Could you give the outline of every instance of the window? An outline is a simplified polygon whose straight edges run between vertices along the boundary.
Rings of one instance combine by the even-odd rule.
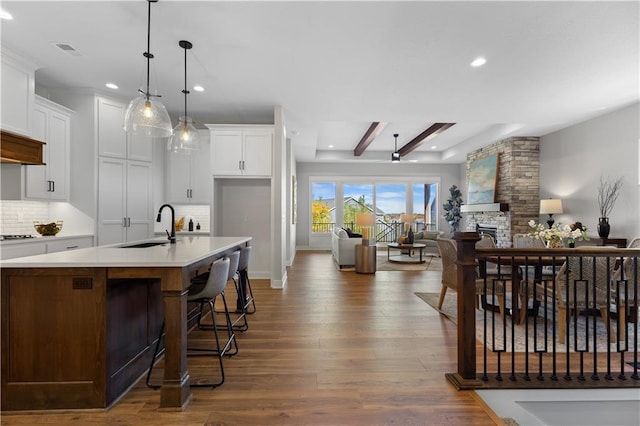
[[[316,181],[311,180],[311,232],[315,234],[329,234],[335,226],[350,228],[356,232],[361,232],[355,224],[357,213],[374,213],[376,217],[376,224],[375,233],[377,241],[395,241],[401,225],[400,215],[407,213],[415,215],[414,226],[416,230],[426,229],[437,230],[438,198],[438,183],[403,182],[396,178],[389,178],[387,182],[355,181],[334,182]]]
[[[330,182],[311,183],[312,204],[311,202],[311,231],[315,233],[330,233],[335,222],[335,209],[336,187],[336,183]]]

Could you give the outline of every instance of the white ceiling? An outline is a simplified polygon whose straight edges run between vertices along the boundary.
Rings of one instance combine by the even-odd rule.
[[[273,105],[282,105],[297,161],[389,161],[394,147],[393,133],[399,133],[398,143],[400,147],[435,122],[453,122],[457,124],[405,157],[403,161],[462,163],[467,152],[508,136],[540,136],[639,100],[639,5],[638,1],[538,2],[326,1],[248,2],[234,1],[160,1],[151,5],[151,89],[159,91],[175,125],[178,116],[183,114],[184,52],[177,42],[184,38],[195,45],[188,55],[188,83],[204,85],[205,92],[192,91],[188,98],[189,113],[202,128],[205,123],[273,123]],[[107,91],[105,83],[111,81],[119,85],[116,95],[129,100],[145,85],[147,1],[2,1],[2,5],[15,19],[1,22],[2,46],[26,55],[40,67],[36,72],[36,83],[48,87],[81,87]],[[372,122],[377,121],[389,123],[361,157],[353,157],[353,150]],[[54,47],[55,42],[69,43],[81,54],[75,57]],[[469,66],[476,56],[485,56],[488,64],[478,69]]]

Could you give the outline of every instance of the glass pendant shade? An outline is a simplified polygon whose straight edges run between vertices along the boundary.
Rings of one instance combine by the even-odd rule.
[[[200,134],[194,126],[191,117],[181,116],[179,119],[178,123],[173,130],[173,133],[168,142],[168,150],[171,152],[189,151],[200,150]]]
[[[149,98],[143,93],[138,97],[133,99],[129,104],[125,114],[125,124],[124,128],[127,133],[149,137],[168,137],[172,135],[172,124],[168,113],[164,105],[158,100],[151,97]]]

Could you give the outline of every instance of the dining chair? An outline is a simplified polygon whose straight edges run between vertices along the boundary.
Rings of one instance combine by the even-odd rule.
[[[438,238],[437,241],[439,251],[442,261],[442,278],[441,282],[442,286],[438,303],[438,309],[442,308],[447,289],[451,289],[457,291],[458,284],[457,247],[454,240],[448,239]],[[501,281],[487,279],[487,293],[491,293],[497,297],[499,306],[500,313],[504,316],[504,287]],[[484,285],[485,279],[478,276],[475,281],[475,291],[477,296],[485,296]],[[476,309],[480,306],[476,297]]]
[[[577,315],[584,311],[599,310],[603,322],[607,324],[610,343],[615,343],[616,339],[609,317],[610,305],[616,301],[616,295],[611,283],[615,258],[604,256],[568,256],[551,282],[536,283],[536,296],[540,302],[545,302],[544,307],[548,308],[553,301],[558,311],[557,321],[558,343],[564,343],[567,335],[566,331],[568,316],[573,316],[573,321],[577,321]]]
[[[620,330],[620,339],[624,339],[627,326],[627,318],[631,321],[638,321],[638,310],[640,302],[640,268],[640,259],[636,256],[626,256],[622,263],[622,267],[616,269],[612,281],[612,287],[616,294],[616,310],[618,317],[618,326]],[[627,247],[631,249],[636,247]]]

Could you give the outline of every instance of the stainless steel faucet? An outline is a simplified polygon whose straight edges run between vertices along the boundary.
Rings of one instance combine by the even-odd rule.
[[[171,211],[171,232],[165,230],[167,234],[169,240],[171,244],[175,244],[176,242],[175,216],[175,211],[173,207],[169,204],[163,204],[159,209],[156,221],[161,222],[163,208],[168,207]]]

